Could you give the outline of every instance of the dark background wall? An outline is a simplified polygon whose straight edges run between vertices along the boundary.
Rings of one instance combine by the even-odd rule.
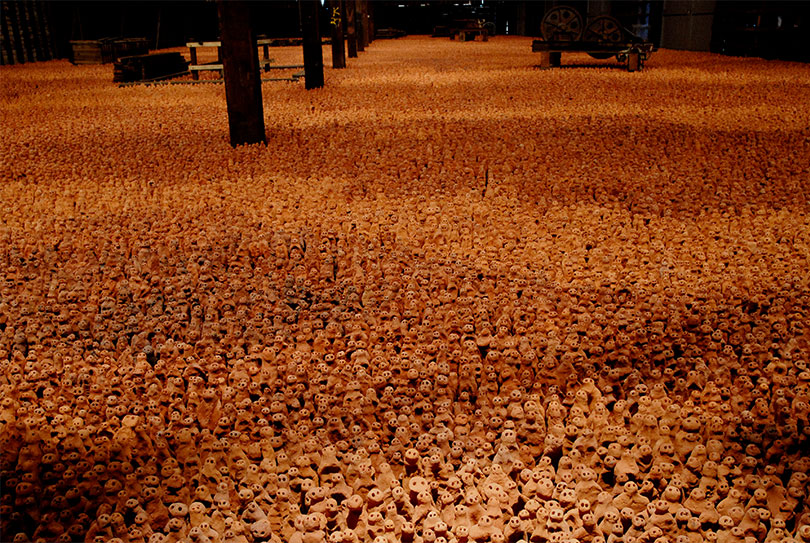
[[[571,5],[587,18],[607,14],[617,17],[625,27],[665,48],[707,50],[725,54],[810,61],[810,2],[786,0],[756,0],[738,1],[716,0],[569,0],[560,2],[552,0],[473,0],[469,2],[446,0],[371,0],[376,29],[397,28],[412,34],[430,34],[434,27],[461,18],[479,18],[494,22],[498,34],[539,36],[542,17],[547,10],[558,4]],[[145,37],[152,49],[184,45],[189,39],[217,39],[218,30],[215,0],[149,1],[119,0],[1,0],[0,9],[0,50],[3,64],[70,57],[70,40],[95,39],[110,37]],[[256,33],[273,37],[300,36],[298,1],[252,1]],[[324,26],[329,21],[328,9],[324,8],[322,14]]]

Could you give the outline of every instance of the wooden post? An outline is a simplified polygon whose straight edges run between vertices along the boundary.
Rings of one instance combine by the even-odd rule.
[[[306,90],[323,87],[324,83],[323,62],[322,44],[319,27],[319,18],[320,0],[301,0],[303,44],[303,51],[305,70],[305,86]]]
[[[369,44],[374,41],[375,34],[374,15],[374,3],[370,1],[366,0],[366,10],[368,31],[367,34],[367,41]]]
[[[192,46],[193,47],[189,47],[191,63],[192,66],[196,66],[198,64],[197,53],[197,48]],[[193,80],[199,80],[199,70],[192,70],[191,72]]]
[[[218,0],[217,4],[221,41],[221,51],[230,134],[231,146],[256,143],[266,143],[258,53],[252,28],[248,3],[243,0]]]
[[[356,7],[355,0],[341,0],[345,7],[346,23],[346,34],[348,54],[348,58],[356,58],[357,56],[356,14]]]
[[[221,45],[217,47],[217,58],[216,60],[217,64],[223,65],[223,71],[220,71],[220,78],[224,78],[224,69],[223,58],[222,47]],[[254,40],[254,47],[255,45],[255,36],[254,38],[251,32],[251,36]],[[257,60],[257,65],[258,63],[258,58]]]
[[[362,17],[361,21],[362,25],[362,35],[364,48],[371,44],[372,39],[370,35],[369,16],[369,8],[367,0],[360,0],[361,5],[362,9]]]
[[[362,7],[362,0],[348,0],[350,1],[354,1],[355,5],[355,28],[357,48],[358,52],[363,52],[365,49],[365,39],[363,34],[364,28],[363,22],[364,14]]]
[[[343,32],[343,13],[341,0],[330,0],[329,5],[330,6],[332,34],[332,68],[346,68],[345,48]]]

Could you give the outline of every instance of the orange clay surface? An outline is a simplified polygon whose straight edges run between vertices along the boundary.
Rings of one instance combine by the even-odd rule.
[[[116,87],[110,66],[73,66],[62,60],[0,69],[0,540],[255,543],[286,541],[463,543],[488,541],[673,542],[809,541],[810,403],[810,66],[661,50],[637,74],[581,54],[564,55],[562,69],[540,70],[529,38],[496,37],[485,44],[415,37],[374,43],[343,71],[326,70],[324,88],[307,92],[302,82],[262,85],[267,144],[231,149],[222,85]],[[281,64],[301,63],[301,48],[273,48],[269,55]]]

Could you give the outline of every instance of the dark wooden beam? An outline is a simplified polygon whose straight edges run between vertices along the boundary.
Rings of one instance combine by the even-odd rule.
[[[372,40],[370,35],[369,18],[369,5],[368,0],[361,0],[362,14],[362,19],[363,37],[364,47],[368,47]]]
[[[221,41],[221,52],[230,134],[231,146],[266,142],[263,113],[262,96],[257,46],[251,24],[249,5],[243,0],[218,0],[217,4]]]
[[[364,27],[363,20],[365,17],[365,13],[363,9],[363,4],[362,0],[347,0],[350,1],[354,1],[355,5],[355,27],[357,50],[360,52],[364,52],[366,43],[364,35]]]
[[[349,58],[356,58],[357,56],[356,12],[356,5],[355,0],[341,0],[345,7],[346,21],[346,36],[348,55]]]
[[[368,0],[364,0],[366,5],[366,10],[367,30],[366,34],[367,38],[367,45],[374,41],[375,32],[374,23],[374,3]]]
[[[323,58],[322,45],[319,24],[319,18],[320,0],[300,0],[302,17],[303,51],[305,71],[305,86],[306,90],[323,87],[324,83]]]
[[[341,0],[330,0],[329,3],[331,17],[332,37],[332,67],[338,69],[346,67],[345,48],[343,30],[343,20],[344,14],[342,8],[342,4]]]

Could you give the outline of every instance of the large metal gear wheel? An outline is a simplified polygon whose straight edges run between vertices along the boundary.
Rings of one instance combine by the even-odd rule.
[[[595,42],[612,44],[625,42],[625,32],[619,21],[613,17],[604,15],[597,17],[588,24],[583,34],[583,40],[589,42]],[[598,53],[592,52],[588,54],[597,59],[606,59],[615,56],[611,53]]]
[[[575,9],[568,6],[557,6],[546,12],[541,23],[541,34],[546,41],[576,41],[581,38],[583,31],[583,21],[581,16]]]
[[[614,17],[605,15],[594,18],[586,27],[583,38],[586,41],[596,41],[604,43],[618,43],[624,41],[625,37],[625,33],[620,22]]]

